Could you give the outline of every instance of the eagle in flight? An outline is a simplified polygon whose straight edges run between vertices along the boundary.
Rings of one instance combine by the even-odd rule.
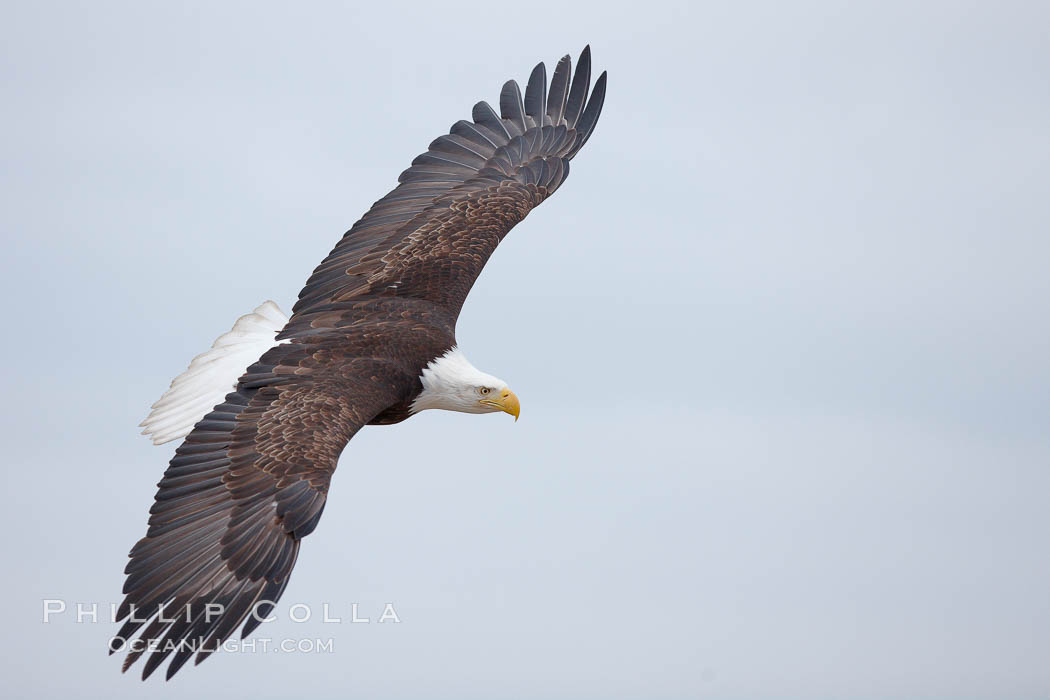
[[[174,380],[142,425],[156,445],[184,437],[159,484],[145,536],[132,547],[117,621],[125,621],[109,648],[127,652],[124,671],[144,655],[143,680],[170,657],[166,672],[169,679],[194,655],[198,664],[239,629],[243,639],[267,617],[286,588],[302,541],[318,524],[338,457],[348,442],[365,424],[395,424],[427,408],[474,413],[505,412],[518,418],[520,402],[504,381],[474,368],[456,344],[455,327],[463,302],[489,257],[507,233],[566,180],[570,161],[592,135],[605,98],[606,73],[591,86],[590,47],[582,52],[574,75],[569,55],[559,61],[548,86],[544,63],[533,69],[523,96],[516,81],[507,82],[500,93],[499,114],[484,100],[474,106],[471,121],[458,121],[399,176],[399,184],[355,223],[308,278],[289,319],[269,300],[241,319]]]

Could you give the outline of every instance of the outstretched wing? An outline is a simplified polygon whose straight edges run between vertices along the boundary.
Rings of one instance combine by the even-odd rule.
[[[380,200],[348,231],[309,279],[293,309],[293,318],[371,296],[403,296],[435,302],[456,315],[488,258],[508,231],[561,185],[569,173],[569,161],[590,137],[602,109],[607,76],[603,72],[590,95],[590,47],[583,49],[574,78],[568,55],[559,60],[548,89],[545,68],[541,62],[532,72],[523,97],[515,81],[506,82],[500,96],[500,115],[484,101],[474,106],[472,122],[458,121],[447,135],[437,138],[399,178],[400,185]]]
[[[273,347],[240,378],[236,389],[202,419],[179,447],[159,485],[146,536],[133,547],[118,620],[128,619],[117,635],[127,643],[125,670],[146,652],[145,679],[171,654],[168,679],[196,653],[198,664],[247,620],[241,637],[252,631],[282,595],[296,560],[300,540],[315,528],[323,510],[331,476],[343,447],[363,425],[411,391],[403,373],[381,359],[340,357],[346,339],[333,335]]]

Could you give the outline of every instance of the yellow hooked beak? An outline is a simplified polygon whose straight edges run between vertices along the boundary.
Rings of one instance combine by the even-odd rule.
[[[518,398],[515,393],[510,390],[505,388],[500,393],[499,398],[487,398],[479,401],[484,405],[493,407],[514,416],[516,422],[520,414],[520,403]]]

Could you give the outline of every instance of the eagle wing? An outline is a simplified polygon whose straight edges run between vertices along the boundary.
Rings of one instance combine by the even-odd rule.
[[[144,680],[171,654],[168,679],[196,653],[198,664],[243,624],[242,639],[266,617],[285,589],[303,537],[316,528],[340,452],[360,427],[411,391],[410,378],[394,364],[377,358],[344,356],[346,340],[342,333],[274,346],[240,378],[236,389],[198,423],[176,452],[159,485],[146,536],[132,548],[118,620],[127,620],[117,635],[129,651],[124,671],[145,653]]]
[[[548,89],[544,63],[535,66],[523,97],[516,82],[506,82],[500,95],[500,114],[484,101],[474,106],[473,121],[458,121],[447,135],[439,137],[401,174],[398,186],[379,201],[348,231],[310,277],[293,309],[292,323],[371,296],[402,296],[437,303],[457,316],[467,294],[492,252],[510,229],[559,187],[569,173],[569,162],[590,136],[599,117],[605,96],[606,74],[601,75],[590,93],[590,47],[586,47],[573,77],[569,55],[559,60]]]

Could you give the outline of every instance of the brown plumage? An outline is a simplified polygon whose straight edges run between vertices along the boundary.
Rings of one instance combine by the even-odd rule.
[[[395,423],[408,417],[413,400],[420,394],[423,367],[455,346],[455,323],[466,296],[492,252],[510,229],[559,187],[569,173],[569,161],[591,136],[604,100],[606,77],[603,72],[590,93],[590,48],[584,48],[574,77],[568,55],[559,61],[548,89],[543,63],[532,72],[524,97],[513,80],[502,87],[499,116],[485,101],[474,106],[472,122],[459,121],[401,174],[398,186],[378,202],[347,232],[307,281],[277,344],[246,370],[231,393],[200,420],[178,448],[159,485],[146,536],[132,548],[118,620],[126,620],[117,637],[155,643],[154,651],[129,650],[124,670],[145,654],[144,679],[170,657],[168,679],[194,655],[198,663],[240,628],[242,638],[252,631],[282,595],[297,557],[301,539],[314,530],[323,511],[330,479],[344,445],[366,424]],[[221,615],[205,616],[209,603],[223,606]]]

